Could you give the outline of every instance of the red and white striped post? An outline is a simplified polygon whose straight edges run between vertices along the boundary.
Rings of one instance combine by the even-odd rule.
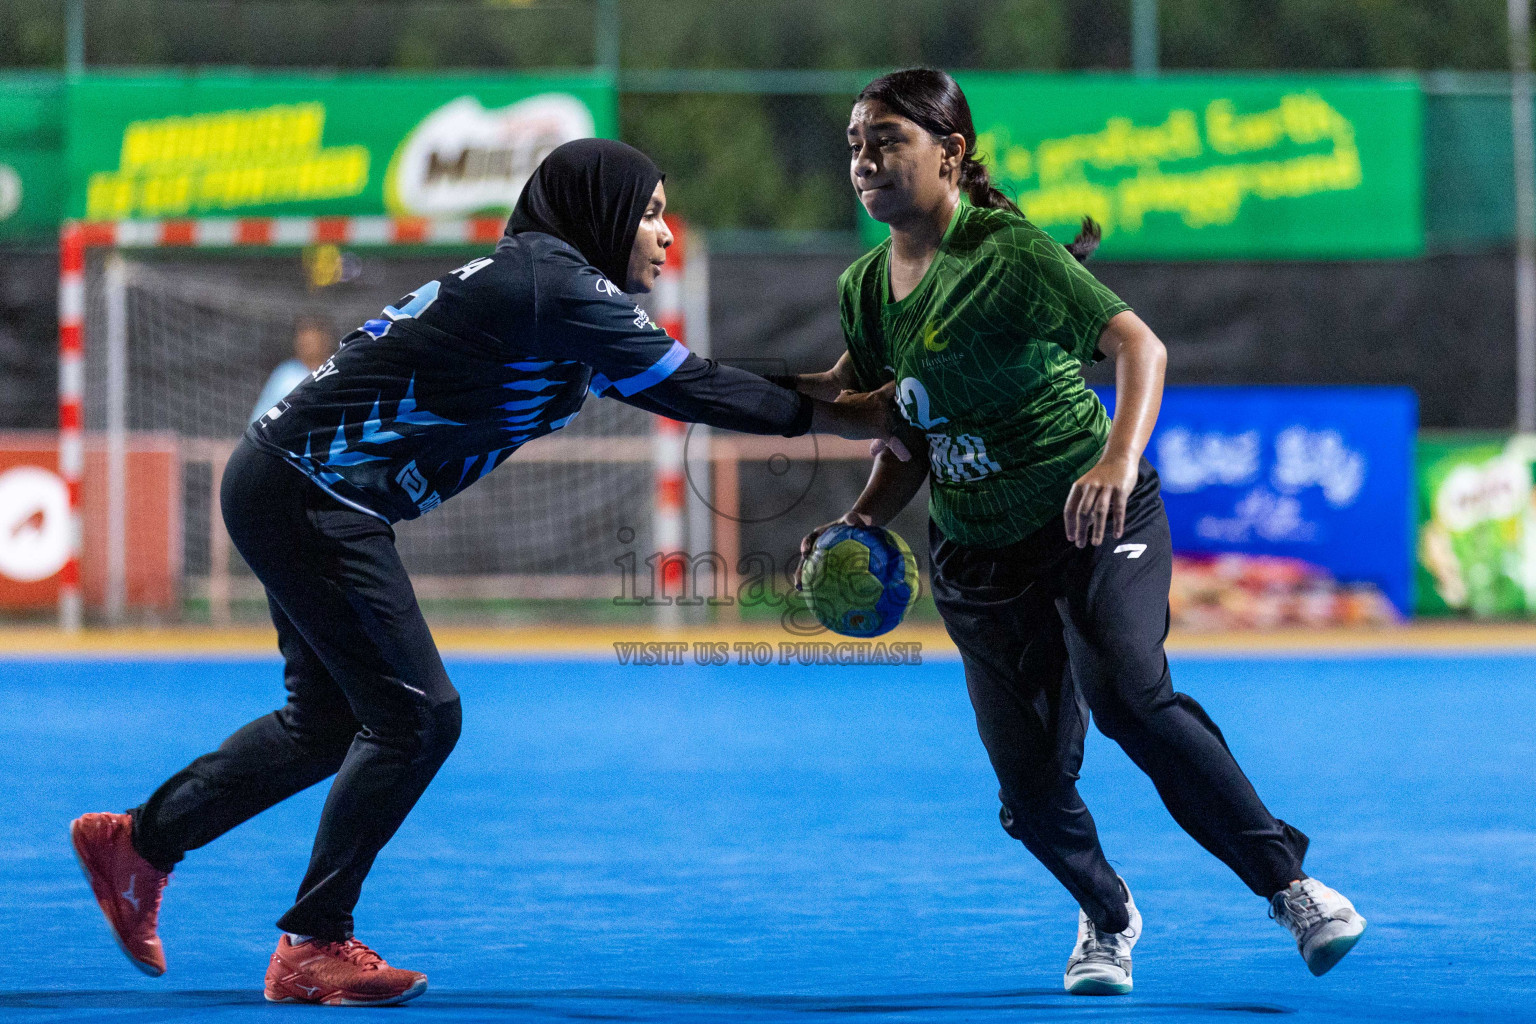
[[[58,303],[59,343],[59,437],[58,470],[68,492],[69,552],[59,581],[59,626],[72,633],[81,627],[82,603],[80,583],[80,557],[82,536],[81,485],[83,466],[83,382],[84,266],[85,244],[84,233],[78,225],[66,224],[60,233],[60,279]]]
[[[68,222],[61,230],[59,308],[60,342],[60,413],[59,472],[68,487],[71,523],[71,553],[60,577],[59,622],[66,629],[78,629],[82,615],[80,555],[82,534],[80,492],[83,469],[83,413],[85,309],[85,252],[92,247],[127,249],[202,248],[208,249],[298,247],[327,244],[357,246],[493,244],[502,236],[503,218],[436,219],[365,217],[198,218],[104,222]],[[654,449],[655,484],[654,539],[660,553],[661,595],[676,597],[683,592],[686,491],[683,423],[658,417]],[[686,345],[683,276],[686,233],[680,221],[667,219],[675,240],[658,281],[651,306],[657,324]],[[663,624],[680,619],[674,603],[659,606]]]
[[[653,535],[659,559],[662,604],[658,606],[658,620],[661,625],[675,625],[682,619],[675,599],[684,595],[685,559],[683,555],[685,508],[684,423],[665,417],[657,417],[654,458],[655,489],[653,519]],[[653,290],[653,306],[656,323],[674,339],[686,344],[682,287],[686,234],[681,222],[668,216],[667,223],[674,240]]]
[[[59,328],[59,434],[58,469],[69,495],[70,552],[59,578],[59,623],[64,630],[77,630],[82,622],[81,557],[82,540],[81,485],[83,473],[83,419],[85,319],[85,253],[92,247],[127,249],[301,247],[326,244],[357,246],[430,245],[444,246],[494,244],[502,235],[505,221],[501,217],[443,220],[415,217],[258,217],[250,218],[197,218],[103,222],[65,222],[60,233]]]
[[[504,218],[480,218],[439,220],[417,217],[332,217],[270,217],[177,219],[101,222],[77,222],[65,226],[64,235],[75,232],[82,247],[151,248],[251,248],[296,247],[327,244],[366,246],[494,244],[503,235]]]

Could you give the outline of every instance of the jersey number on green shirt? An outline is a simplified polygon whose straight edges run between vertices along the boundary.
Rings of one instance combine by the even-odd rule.
[[[899,408],[908,423],[927,432],[930,449],[930,464],[935,477],[944,482],[960,482],[980,479],[1001,467],[988,456],[984,439],[974,434],[947,435],[930,429],[948,422],[948,418],[932,416],[931,401],[923,384],[914,377],[905,377],[898,384]]]

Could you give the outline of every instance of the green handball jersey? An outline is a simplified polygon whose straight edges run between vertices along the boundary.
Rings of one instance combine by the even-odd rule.
[[[869,391],[894,378],[904,419],[928,435],[930,466],[930,514],[947,538],[974,547],[999,547],[1023,538],[1061,512],[1072,483],[1097,460],[1107,439],[1110,423],[1103,406],[1083,382],[1081,368],[1101,357],[1096,344],[1108,320],[1129,307],[1088,272],[1063,246],[1018,214],[961,203],[922,282],[905,298],[892,302],[889,281],[890,239],[856,261],[839,279],[841,319],[858,386]]]

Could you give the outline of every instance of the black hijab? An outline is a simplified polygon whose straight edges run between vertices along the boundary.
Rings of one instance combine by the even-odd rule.
[[[627,266],[639,225],[657,185],[664,177],[654,163],[637,149],[615,140],[581,139],[558,146],[537,167],[527,183],[508,222],[505,234],[511,235],[527,231],[546,232],[574,246],[584,258],[620,288],[627,288]]]

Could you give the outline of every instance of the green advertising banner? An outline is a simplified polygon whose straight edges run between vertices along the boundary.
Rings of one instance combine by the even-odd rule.
[[[0,74],[0,240],[56,237],[64,199],[63,129],[65,93],[62,76],[51,74]]]
[[[210,74],[202,75],[90,76],[70,86],[68,102],[69,215],[94,219],[224,216],[384,214],[447,217],[504,213],[512,207],[530,172],[550,149],[573,138],[614,135],[616,102],[613,83],[594,77],[535,77],[264,76]]]
[[[1104,230],[1103,256],[1122,259],[1349,258],[1417,255],[1423,250],[1422,177],[1422,97],[1416,81],[1373,78],[1172,76],[1150,81],[1118,76],[1048,76],[975,73],[958,76],[972,109],[981,154],[1001,188],[1014,197],[1030,219],[1064,241],[1073,235],[1084,216],[1092,216]],[[866,239],[872,243],[884,237],[885,227],[863,216]]]
[[[51,239],[56,235],[64,200],[64,161],[61,151],[0,145],[0,239],[38,238]]]
[[[1531,440],[1501,436],[1426,438],[1419,440],[1417,456],[1417,539],[1415,609],[1420,614],[1470,613],[1479,617],[1536,613],[1536,489],[1533,485],[1536,451]]]

